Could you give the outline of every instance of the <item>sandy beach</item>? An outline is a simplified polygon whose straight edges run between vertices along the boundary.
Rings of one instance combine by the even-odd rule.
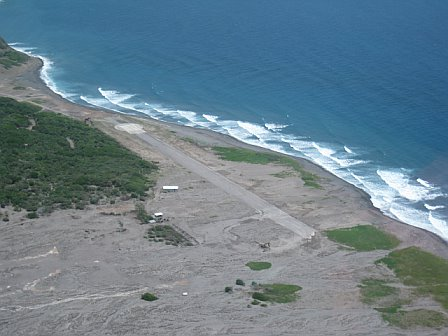
[[[359,285],[362,279],[378,276],[391,277],[391,270],[373,263],[389,251],[355,252],[341,247],[325,237],[324,230],[370,224],[395,235],[401,242],[400,247],[414,246],[448,259],[448,244],[434,234],[391,219],[372,206],[368,195],[310,162],[297,158],[305,169],[319,176],[322,189],[305,187],[301,178],[287,167],[273,164],[259,165],[221,160],[212,150],[212,146],[233,146],[265,151],[218,133],[73,104],[49,90],[39,77],[42,62],[34,57],[27,64],[7,70],[0,67],[0,95],[35,103],[49,110],[81,120],[91,118],[93,125],[145,159],[157,162],[160,169],[153,196],[144,204],[149,213],[163,212],[169,223],[192,237],[193,247],[177,247],[148,242],[144,237],[148,227],[136,221],[133,201],[124,201],[111,205],[90,206],[85,210],[59,210],[47,216],[32,220],[27,219],[24,212],[11,212],[9,223],[2,223],[0,243],[0,335],[343,335],[445,335],[448,330],[419,329],[403,330],[388,326],[377,311],[360,301]],[[302,288],[298,301],[284,305],[251,306],[247,288],[239,288],[231,295],[224,292],[224,287],[234,285],[237,278],[247,282],[299,284]],[[253,260],[272,262],[272,269],[258,272],[252,271],[244,265]],[[412,304],[420,308],[441,309],[435,301],[421,298]],[[155,292],[160,299],[153,304],[139,299],[145,291]],[[116,125],[137,124],[142,131],[132,132]],[[180,186],[177,192],[165,193],[161,190],[164,185]],[[270,242],[271,248],[265,251],[256,242]]]

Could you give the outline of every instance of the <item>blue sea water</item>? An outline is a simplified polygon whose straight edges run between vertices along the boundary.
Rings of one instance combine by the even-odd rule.
[[[444,0],[423,1],[419,0],[280,0],[220,0],[134,0],[126,2],[114,0],[78,1],[2,0],[0,4],[0,34],[17,48],[44,57],[45,65],[42,76],[52,89],[68,99],[81,104],[100,106],[124,113],[144,114],[153,118],[212,130],[230,135],[245,142],[309,159],[370,194],[373,204],[389,216],[433,232],[448,240],[448,24],[448,2]]]

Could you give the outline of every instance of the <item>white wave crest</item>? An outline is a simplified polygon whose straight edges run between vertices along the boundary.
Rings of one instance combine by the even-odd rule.
[[[344,146],[344,149],[347,153],[352,154],[353,154],[353,151],[349,148],[346,146]]]
[[[428,204],[425,203],[424,205],[426,209],[433,211],[436,210],[443,209],[446,207],[442,205],[440,205],[432,206]]]
[[[289,126],[289,125],[278,124],[274,123],[265,123],[264,127],[265,126],[268,130],[274,131],[278,131],[285,128]]]
[[[30,56],[37,57],[42,61],[43,65],[40,71],[40,76],[46,85],[51,90],[55,93],[64,98],[70,100],[71,96],[72,98],[74,94],[70,94],[59,89],[56,84],[51,77],[51,75],[53,68],[53,61],[47,57],[33,52],[37,48],[29,47],[23,47],[21,43],[10,43],[9,45],[13,47],[16,50],[24,53]]]
[[[395,190],[398,194],[407,199],[414,202],[426,200],[432,200],[438,197],[444,195],[433,188],[428,188],[417,184],[412,182],[409,176],[400,171],[382,170],[377,170],[377,173],[386,184]]]
[[[203,117],[207,120],[212,123],[215,123],[215,125],[218,121],[218,116],[203,114]]]
[[[271,132],[264,127],[259,125],[247,122],[237,121],[238,126],[245,130],[250,134],[256,137],[261,140],[266,140],[271,134]]]
[[[445,240],[448,240],[448,226],[447,222],[441,219],[434,216],[432,212],[429,212],[429,214],[428,218],[433,227],[434,227]]]
[[[130,94],[123,94],[118,91],[114,90],[105,90],[100,87],[99,86],[98,90],[105,99],[106,99],[113,104],[120,106],[125,102],[130,99],[134,97],[136,95]]]
[[[319,153],[326,157],[331,158],[331,155],[335,154],[336,152],[333,150],[329,148],[327,148],[320,146],[314,142],[312,142],[312,146],[317,149]]]
[[[317,149],[318,152],[322,155],[330,159],[336,163],[341,168],[346,168],[352,166],[369,163],[367,162],[369,161],[344,158],[340,158],[336,156],[337,152],[331,148],[323,147],[323,145],[320,145],[314,142],[312,142],[312,146]]]
[[[434,186],[433,186],[428,182],[422,179],[418,178],[417,179],[416,181],[422,185],[423,186],[427,188],[434,188]]]

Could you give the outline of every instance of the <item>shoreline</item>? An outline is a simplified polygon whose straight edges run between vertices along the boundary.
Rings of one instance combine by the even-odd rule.
[[[448,238],[443,237],[444,229],[439,227],[439,223],[435,224],[430,210],[429,213],[429,222],[422,221],[413,223],[411,217],[403,217],[399,214],[384,210],[374,205],[376,196],[374,193],[369,194],[369,190],[366,190],[341,177],[334,173],[329,169],[314,162],[310,159],[303,156],[296,156],[290,153],[280,153],[290,157],[300,162],[304,162],[309,165],[313,166],[313,169],[320,169],[331,175],[332,177],[343,181],[360,192],[366,199],[375,211],[379,211],[384,216],[398,222],[418,228],[426,232],[430,232],[440,238],[444,243],[448,244]],[[34,59],[38,59],[41,63],[40,68],[35,70],[33,81],[36,85],[40,86],[40,90],[46,91],[57,100],[61,99],[67,103],[73,104],[75,106],[84,108],[87,110],[94,110],[121,115],[122,114],[136,117],[158,123],[170,125],[170,127],[184,127],[196,129],[195,127],[179,124],[165,120],[161,121],[157,119],[152,119],[149,115],[136,111],[136,113],[126,113],[108,109],[101,106],[85,105],[73,102],[57,91],[55,85],[44,71],[46,71],[47,66],[51,66],[52,62],[47,58],[43,56],[33,54],[19,48],[17,51],[24,52]],[[203,129],[210,134],[215,134],[232,139],[232,146],[251,148],[258,151],[264,151],[278,153],[274,149],[250,144],[226,134],[214,131],[210,129]],[[409,222],[405,222],[408,218]]]
[[[369,224],[395,235],[401,242],[394,251],[414,245],[448,260],[448,246],[441,238],[429,232],[391,219],[374,207],[365,193],[313,163],[297,158],[306,171],[319,175],[321,189],[307,187],[298,173],[285,164],[255,164],[221,159],[212,151],[213,146],[241,147],[264,152],[271,151],[242,143],[228,136],[210,131],[81,106],[65,100],[46,87],[39,77],[40,60],[33,58],[28,64],[6,71],[0,68],[0,94],[21,101],[33,102],[44,108],[80,121],[91,117],[92,125],[144,159],[156,163],[159,169],[147,200],[119,199],[86,205],[83,210],[63,209],[29,220],[25,211],[16,212],[7,207],[8,221],[3,223],[0,244],[0,295],[2,299],[0,310],[6,334],[73,335],[206,335],[370,335],[387,336],[395,333],[413,336],[430,336],[448,330],[448,324],[441,329],[422,327],[401,330],[391,324],[374,308],[383,305],[382,300],[373,305],[365,302],[362,286],[368,279],[382,279],[400,290],[400,298],[409,299],[403,306],[405,313],[422,309],[430,314],[446,314],[446,310],[434,299],[413,294],[414,289],[401,283],[389,268],[376,262],[389,254],[391,249],[364,251],[349,248],[326,238],[325,230],[352,227],[361,224]],[[300,294],[290,303],[254,302],[253,291],[257,284],[288,284],[301,287]],[[159,226],[174,229],[192,244],[178,247],[150,235],[159,224],[144,224],[135,217],[138,203],[150,214],[163,213],[164,223]],[[255,271],[246,265],[253,261],[269,263],[270,269]],[[143,293],[151,293],[160,299],[151,303],[140,299]],[[178,192],[163,192],[163,186],[178,185]],[[145,133],[123,132],[131,124]],[[316,233],[311,239],[301,239],[309,235],[309,228]],[[74,144],[67,142],[67,151]]]
[[[55,92],[50,89],[41,77],[41,72],[44,65],[44,61],[41,57],[31,56],[31,59],[19,69],[13,69],[21,72],[18,83],[26,84],[27,88],[31,89],[32,93],[23,94],[22,90],[11,90],[6,96],[20,100],[27,100],[38,104],[54,112],[59,113],[82,120],[87,117],[95,118],[97,113],[99,115],[103,114],[137,119],[160,127],[173,129],[181,135],[187,137],[193,133],[203,140],[207,138],[205,142],[212,143],[214,142],[237,147],[251,149],[256,151],[276,153],[269,149],[245,143],[228,135],[216,132],[206,129],[195,128],[187,126],[153,119],[149,117],[137,115],[129,115],[97,107],[90,107],[81,105],[74,103]],[[424,236],[431,237],[429,240],[448,248],[448,242],[433,232],[408,224],[388,216],[373,205],[369,194],[363,190],[338,177],[324,168],[311,161],[306,159],[284,154],[296,160],[302,164],[305,169],[331,180],[340,187],[350,189],[352,193],[357,194],[367,206],[370,213],[377,217],[383,218],[383,222],[388,224],[375,223],[376,225],[389,232],[398,236],[414,237],[420,233]],[[444,248],[440,249],[431,244],[422,244],[429,251],[448,258],[448,252],[442,252]],[[404,228],[404,230],[395,228],[394,224]],[[0,94],[5,95],[4,90],[0,87]]]

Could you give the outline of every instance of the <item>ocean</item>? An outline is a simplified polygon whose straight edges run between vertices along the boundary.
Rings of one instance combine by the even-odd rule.
[[[74,1],[2,0],[0,4],[0,34],[16,48],[42,57],[46,63],[41,76],[50,88],[75,103],[104,107],[122,113],[141,115],[164,121],[214,130],[245,142],[311,160],[334,174],[367,192],[375,206],[388,216],[435,233],[448,241],[448,24],[448,2],[444,0],[423,1],[419,0],[311,0],[244,0],[191,0]]]

